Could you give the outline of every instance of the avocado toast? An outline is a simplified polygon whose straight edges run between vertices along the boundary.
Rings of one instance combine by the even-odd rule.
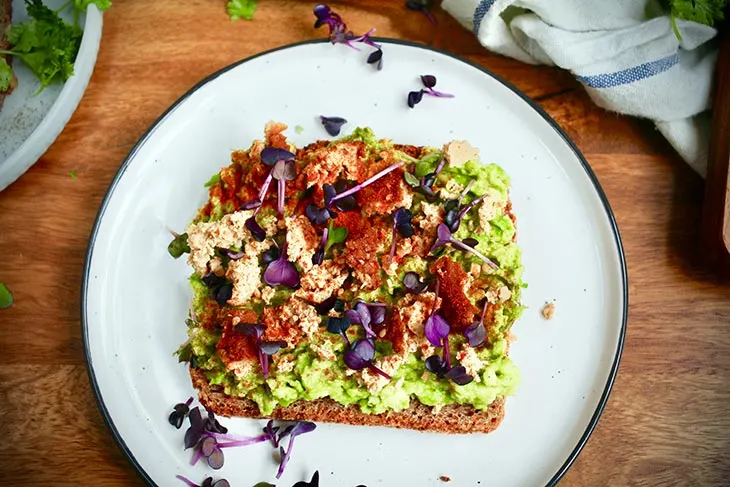
[[[209,181],[209,198],[188,228],[170,244],[169,251],[175,258],[186,252],[194,271],[190,279],[194,295],[187,324],[189,338],[176,353],[188,366],[202,405],[220,415],[378,425],[456,433],[491,432],[504,416],[504,398],[517,388],[520,375],[508,356],[512,325],[521,312],[522,267],[509,195],[509,178],[498,165],[478,162],[478,152],[466,142],[453,141],[441,149],[401,145],[377,139],[369,129],[359,129],[335,142],[319,141],[299,149],[286,141],[284,124],[268,123],[265,139],[232,154],[232,163]]]

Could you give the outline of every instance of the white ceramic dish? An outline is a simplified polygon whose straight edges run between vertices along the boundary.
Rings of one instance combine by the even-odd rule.
[[[363,61],[368,54],[318,41],[289,46],[244,60],[203,80],[169,109],[135,146],[115,178],[102,205],[90,240],[83,285],[83,326],[90,376],[105,418],[124,451],[149,485],[183,485],[173,478],[179,473],[199,482],[213,471],[202,465],[190,466],[190,453],[183,451],[183,433],[166,423],[171,406],[193,394],[187,370],[171,354],[185,340],[189,266],[168,256],[169,228],[183,229],[206,199],[205,180],[228,162],[231,149],[248,147],[269,119],[290,124],[290,138],[299,145],[328,137],[316,118],[320,114],[343,116],[351,121],[345,132],[357,125],[372,127],[376,134],[403,143],[438,145],[453,139],[466,139],[481,149],[482,160],[499,162],[513,178],[512,198],[526,268],[524,302],[529,308],[513,329],[518,336],[510,355],[523,372],[523,382],[516,395],[508,399],[506,417],[499,429],[490,435],[451,436],[390,429],[321,424],[315,432],[298,439],[292,461],[278,486],[288,486],[320,470],[322,487],[367,486],[441,486],[440,475],[450,476],[453,486],[530,486],[555,484],[572,463],[598,420],[616,373],[626,327],[627,281],[619,235],[605,196],[584,159],[552,120],[522,94],[487,72],[453,56],[422,46],[385,40],[385,68],[379,73]],[[226,465],[214,477],[224,476],[236,487],[273,480],[276,466],[270,446],[260,445],[226,451]],[[425,98],[413,111],[406,106],[406,93],[420,87],[419,74],[436,74],[439,89],[456,94],[456,99]],[[260,431],[262,420],[233,419],[224,421],[234,433],[254,435]],[[558,306],[554,320],[546,322],[539,315],[543,303],[554,298]],[[305,128],[300,135],[292,129],[297,124]]]
[[[39,94],[40,83],[30,69],[17,59],[13,59],[13,68],[19,82],[18,87],[5,100],[0,115],[0,191],[16,180],[36,162],[57,138],[77,107],[87,86],[95,64],[100,44],[102,31],[102,13],[92,4],[80,18],[84,33],[78,55],[74,65],[74,75],[63,84],[54,83]],[[27,15],[24,0],[13,0],[13,24],[27,20]],[[44,0],[45,4],[54,9],[61,6],[66,0]],[[70,8],[61,12],[65,20],[71,21]]]

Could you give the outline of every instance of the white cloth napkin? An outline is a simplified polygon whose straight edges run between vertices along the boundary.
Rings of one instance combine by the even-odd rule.
[[[710,93],[717,52],[716,43],[709,42],[717,33],[716,29],[705,25],[677,19],[676,23],[682,39],[678,39],[672,27],[669,16],[663,12],[657,0],[443,0],[442,7],[477,36],[481,44],[492,51],[527,63],[553,65],[569,70],[583,85],[596,104],[608,110],[653,120],[660,131],[689,165],[701,175],[705,175],[709,140],[709,118],[705,112],[711,105]]]

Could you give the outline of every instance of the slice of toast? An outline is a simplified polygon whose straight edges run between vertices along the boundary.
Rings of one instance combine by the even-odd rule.
[[[389,412],[381,414],[364,414],[355,405],[345,406],[327,398],[311,401],[297,401],[285,408],[277,407],[267,418],[292,421],[301,420],[319,422],[342,423],[354,425],[381,426],[456,434],[477,433],[489,433],[498,427],[504,417],[504,398],[499,398],[492,403],[486,411],[479,411],[470,406],[456,405],[443,406],[438,412],[432,407],[413,401],[408,409],[401,412]],[[222,416],[261,418],[258,406],[250,399],[234,397],[224,394],[219,386],[211,386],[201,369],[190,368],[190,373],[194,387],[199,390],[199,400],[206,409]]]
[[[0,50],[7,50],[11,47],[7,40],[6,32],[11,23],[12,15],[12,0],[0,0]],[[8,91],[0,92],[0,109],[2,109],[5,97],[12,91],[13,86],[11,82],[11,87]],[[2,56],[10,65],[12,62],[12,56]]]

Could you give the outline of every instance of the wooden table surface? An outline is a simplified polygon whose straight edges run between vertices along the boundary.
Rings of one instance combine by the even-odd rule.
[[[108,487],[143,484],[114,442],[91,393],[82,345],[79,301],[84,256],[92,224],[107,187],[133,144],[167,107],[203,77],[239,59],[281,45],[325,35],[312,29],[311,1],[262,0],[253,22],[229,22],[222,0],[155,1],[117,0],[105,17],[103,41],[93,78],[77,111],[54,145],[30,171],[0,195],[0,282],[6,282],[15,295],[15,305],[0,314],[0,485],[65,486],[90,484]],[[704,183],[671,149],[649,122],[619,116],[595,107],[571,75],[551,68],[530,66],[487,53],[470,33],[441,11],[435,12],[440,24],[435,29],[422,14],[406,10],[401,0],[352,0],[333,4],[356,33],[377,26],[378,34],[434,45],[473,60],[502,76],[539,102],[576,142],[599,177],[616,215],[625,246],[630,282],[629,328],[621,366],[610,400],[595,433],[561,485],[570,486],[726,485],[730,476],[730,285],[719,283],[701,268],[697,247]]]

